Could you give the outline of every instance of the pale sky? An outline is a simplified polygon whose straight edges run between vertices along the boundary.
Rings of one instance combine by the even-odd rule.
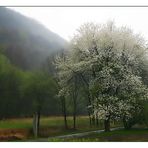
[[[52,31],[58,34],[62,37],[69,41],[71,39],[77,28],[84,23],[88,22],[103,23],[104,23],[110,20],[114,20],[116,25],[119,26],[127,26],[132,29],[135,33],[139,33],[143,35],[146,40],[148,40],[148,7],[11,7],[11,9],[12,9],[37,20]]]

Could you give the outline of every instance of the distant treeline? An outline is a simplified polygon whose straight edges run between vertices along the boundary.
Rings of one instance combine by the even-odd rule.
[[[58,90],[58,86],[56,81],[54,77],[50,75],[46,72],[34,72],[24,71],[18,68],[11,64],[9,60],[6,57],[6,56],[1,53],[0,56],[0,119],[10,118],[15,117],[23,117],[32,116],[36,108],[41,108],[42,115],[61,115],[61,102],[59,98],[57,96]],[[70,101],[68,105],[69,107],[69,115],[71,112]],[[83,111],[80,112],[85,114],[85,110]]]

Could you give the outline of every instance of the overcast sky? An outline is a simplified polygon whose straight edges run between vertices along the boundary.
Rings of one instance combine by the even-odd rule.
[[[122,25],[130,27],[135,33],[139,33],[143,35],[146,40],[148,40],[148,8],[146,7],[137,7],[139,8],[131,7],[80,7],[11,7],[11,9],[12,9],[37,20],[52,31],[58,34],[67,40],[70,40],[78,27],[82,24],[87,22],[104,23],[110,20],[114,20],[116,25],[118,26],[122,26]]]

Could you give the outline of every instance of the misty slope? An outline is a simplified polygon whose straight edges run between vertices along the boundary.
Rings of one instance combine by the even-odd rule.
[[[53,55],[62,49],[67,45],[67,42],[62,38],[56,34],[50,31],[36,21],[27,17],[24,16],[14,11],[7,8],[1,7],[0,10],[0,48],[5,55],[9,58],[12,63],[24,69],[35,69],[41,67],[45,62],[49,56]]]

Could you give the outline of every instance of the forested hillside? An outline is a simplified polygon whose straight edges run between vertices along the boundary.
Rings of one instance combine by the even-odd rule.
[[[0,119],[12,117],[18,117],[31,116],[35,109],[34,104],[35,100],[33,99],[37,96],[32,96],[35,94],[39,95],[39,91],[42,90],[41,104],[43,104],[42,111],[44,115],[49,115],[58,114],[62,111],[59,107],[59,101],[55,97],[57,93],[57,88],[55,80],[53,77],[53,67],[52,63],[54,58],[57,53],[63,51],[67,44],[65,40],[56,34],[47,29],[42,25],[36,21],[30,18],[24,16],[14,11],[7,8],[1,7],[0,10],[0,85]],[[44,90],[44,85],[46,87]],[[43,87],[43,89],[40,88]]]
[[[41,68],[44,65],[46,65],[47,59],[49,56],[52,57],[51,55],[53,55],[59,51],[64,48],[67,43],[65,40],[56,34],[47,29],[42,25],[38,22],[30,18],[24,16],[14,11],[7,8],[1,7],[0,10],[0,46],[3,53],[8,57],[11,62],[21,68],[29,70]]]

